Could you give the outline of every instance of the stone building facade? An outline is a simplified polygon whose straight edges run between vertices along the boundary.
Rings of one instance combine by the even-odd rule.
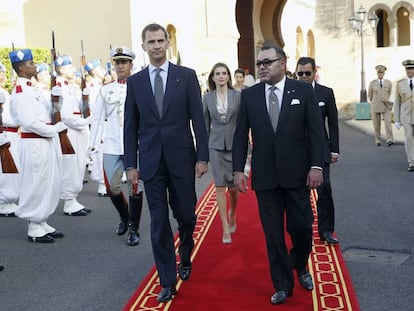
[[[0,0],[0,16],[9,17],[8,21],[3,19],[0,31],[0,46],[10,46],[10,33],[15,33],[16,46],[39,47],[51,47],[50,33],[55,30],[58,53],[71,55],[76,63],[80,63],[80,39],[84,42],[86,57],[91,58],[101,58],[105,63],[109,57],[109,46],[123,45],[132,47],[138,55],[135,64],[138,70],[149,62],[141,48],[141,30],[147,23],[156,22],[166,27],[171,37],[171,48],[168,54],[171,60],[196,69],[201,81],[205,78],[213,64],[220,61],[227,63],[232,70],[241,67],[255,73],[254,63],[258,51],[265,41],[274,41],[283,46],[289,56],[288,69],[294,72],[296,59],[301,56],[314,56],[320,68],[321,82],[334,88],[339,108],[349,106],[358,101],[361,87],[361,40],[350,27],[349,18],[363,5],[368,14],[374,12],[379,16],[378,29],[371,33],[367,30],[364,36],[364,64],[366,85],[376,76],[374,68],[379,62],[388,68],[386,78],[395,81],[405,73],[401,63],[404,59],[414,58],[414,6],[408,1],[389,0],[385,1],[363,0],[359,1],[349,0],[174,0],[143,1],[133,0]]]

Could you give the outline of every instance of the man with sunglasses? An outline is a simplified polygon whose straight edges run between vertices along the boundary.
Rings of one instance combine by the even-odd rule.
[[[317,188],[318,196],[317,208],[318,216],[318,230],[321,241],[325,241],[329,244],[338,244],[338,239],[333,236],[335,215],[334,212],[334,204],[332,196],[332,191],[330,181],[330,164],[338,162],[339,152],[339,141],[338,114],[333,90],[316,82],[316,69],[315,60],[310,57],[302,57],[297,61],[296,74],[299,80],[306,82],[311,84],[313,88],[315,97],[321,112],[323,123],[328,125],[325,131],[324,139],[325,143],[323,174],[323,183]]]
[[[233,142],[233,170],[235,187],[242,192],[247,192],[247,180],[243,173],[248,147],[248,136],[250,129],[254,147],[252,151],[252,187],[256,194],[261,222],[265,235],[272,282],[276,291],[271,297],[271,304],[283,304],[293,293],[294,281],[293,268],[297,272],[299,283],[307,290],[313,290],[313,279],[306,267],[312,246],[312,229],[313,217],[309,197],[311,188],[316,188],[322,184],[323,148],[323,130],[321,114],[317,105],[310,85],[293,79],[287,79],[286,74],[287,57],[283,49],[275,45],[264,45],[259,53],[256,64],[261,82],[247,89],[242,91],[239,115]],[[292,241],[292,247],[289,252],[285,244],[284,227],[284,219],[286,215],[287,229]]]

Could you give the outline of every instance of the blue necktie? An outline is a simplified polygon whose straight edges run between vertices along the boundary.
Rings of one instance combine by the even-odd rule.
[[[161,68],[157,68],[154,82],[154,95],[156,103],[160,117],[162,117],[163,105],[164,94],[164,90],[163,81],[161,76],[160,73],[162,69]]]

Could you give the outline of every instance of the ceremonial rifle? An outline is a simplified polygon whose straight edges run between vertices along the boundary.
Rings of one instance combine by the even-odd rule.
[[[86,61],[86,57],[84,53],[83,41],[81,39],[81,69],[80,67],[81,73],[81,85],[83,110],[82,113],[84,118],[86,118],[90,116],[89,96],[84,94],[84,91],[86,87],[86,74],[84,68],[87,62]]]
[[[8,142],[0,146],[0,158],[2,169],[2,173],[18,173],[18,171],[12,156],[9,149],[10,145],[10,143]],[[0,102],[0,134],[3,133],[3,128],[2,115],[3,109],[2,105],[5,103]]]
[[[113,80],[112,77],[112,62],[111,58],[110,58],[107,63],[106,65],[107,73],[111,78],[111,80]],[[110,43],[109,45],[110,53],[112,49],[112,45]]]
[[[63,131],[59,132],[60,143],[61,143],[62,154],[75,154],[75,152],[67,134],[67,128]],[[52,115],[52,123],[55,124],[61,121],[61,116],[60,112],[61,106],[61,97],[57,96],[51,95],[52,104],[53,108]],[[57,85],[56,80],[56,76],[55,63],[57,56],[56,57],[55,42],[54,31],[52,31],[52,38],[51,61],[51,88]]]

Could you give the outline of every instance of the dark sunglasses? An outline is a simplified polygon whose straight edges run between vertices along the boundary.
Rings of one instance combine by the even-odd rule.
[[[301,71],[297,72],[297,75],[301,77],[304,75],[308,76],[308,77],[312,75],[312,72],[310,71]]]
[[[256,67],[258,68],[262,65],[266,68],[270,66],[273,63],[277,61],[283,59],[281,58],[278,58],[274,59],[265,59],[260,61],[259,59],[256,63]]]

